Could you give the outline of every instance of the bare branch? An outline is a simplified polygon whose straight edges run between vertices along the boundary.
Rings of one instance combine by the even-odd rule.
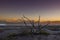
[[[34,26],[34,22],[32,21],[28,18],[23,15],[23,17],[27,19],[30,23],[32,26],[33,28]]]
[[[25,21],[23,17],[22,18],[22,19],[26,27],[27,27],[27,23]]]
[[[40,17],[39,15],[38,23],[38,27],[40,27]]]
[[[50,23],[50,21],[48,21],[48,23],[42,27],[40,28],[43,28],[49,25]]]

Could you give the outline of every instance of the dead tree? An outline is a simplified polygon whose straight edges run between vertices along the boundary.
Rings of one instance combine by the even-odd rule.
[[[50,23],[49,21],[46,25],[42,26],[40,22],[40,17],[39,15],[38,24],[38,34],[41,30],[42,29],[47,26],[48,26],[49,22]],[[27,19],[32,26],[31,29],[32,34],[34,31],[35,26],[34,25],[34,20],[31,21],[31,20],[23,15],[24,18]],[[24,24],[26,25],[25,21]]]

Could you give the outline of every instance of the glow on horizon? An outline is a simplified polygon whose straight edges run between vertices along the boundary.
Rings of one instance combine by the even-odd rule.
[[[54,17],[56,18],[40,18],[40,22],[41,20],[42,22],[45,21],[60,21],[60,18]],[[1,18],[0,19],[1,20],[11,21],[10,22],[16,21],[21,18]],[[31,21],[33,19],[34,21],[38,21],[38,20],[37,16],[36,18],[32,18],[31,17]],[[23,19],[21,19],[21,20],[22,20]]]

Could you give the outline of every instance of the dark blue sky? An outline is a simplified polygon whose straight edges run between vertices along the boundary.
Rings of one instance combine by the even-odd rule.
[[[59,20],[60,14],[60,1],[55,0],[57,1],[45,0],[1,0],[3,1],[0,0],[0,16],[5,18],[9,18],[13,17],[17,18],[15,17],[20,18],[24,13],[25,16],[30,17],[32,18],[37,17],[40,15],[42,19],[43,18],[49,20],[53,19],[54,21],[56,17],[57,18],[58,18],[59,21],[60,19]]]

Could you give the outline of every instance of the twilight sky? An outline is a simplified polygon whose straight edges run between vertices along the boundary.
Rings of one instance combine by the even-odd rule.
[[[47,0],[42,0],[44,1],[40,0],[1,0],[3,1],[0,0],[0,18],[4,18],[2,19],[9,18],[19,18],[23,16],[21,15],[24,15],[28,17],[31,17],[32,19],[36,18],[34,19],[38,18],[39,14],[40,15],[42,20],[48,20],[53,21],[58,20],[59,22],[60,18],[60,1],[55,0],[57,1],[53,1],[49,0],[51,1]]]

